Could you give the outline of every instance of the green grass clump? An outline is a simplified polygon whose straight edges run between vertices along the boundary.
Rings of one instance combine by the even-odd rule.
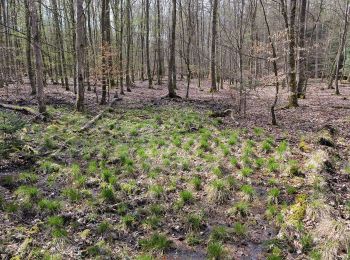
[[[243,217],[247,216],[249,212],[250,204],[245,201],[239,201],[241,202],[237,202],[229,211],[230,214],[238,215],[242,217]]]
[[[268,201],[271,202],[276,203],[277,205],[278,201],[278,198],[280,194],[280,190],[277,188],[273,188],[269,190],[268,193]]]
[[[197,175],[198,176],[194,176],[191,181],[191,183],[196,191],[199,191],[201,189],[202,181],[201,177]]]
[[[264,133],[264,129],[259,127],[254,127],[253,130],[255,135],[259,137],[263,135]]]
[[[28,184],[34,183],[37,182],[38,178],[39,178],[37,174],[29,172],[24,172],[19,175],[19,180]]]
[[[63,217],[59,216],[50,216],[49,218],[48,216],[48,220],[47,222],[49,226],[54,227],[62,227],[64,223],[64,221]]]
[[[15,194],[19,197],[25,200],[26,201],[36,200],[38,198],[39,194],[39,189],[35,187],[32,186],[22,185],[15,191]]]
[[[349,175],[350,175],[350,164],[346,165],[344,168],[344,172]]]
[[[289,174],[292,176],[297,176],[301,174],[301,173],[298,161],[294,160],[291,160],[288,162],[289,166]]]
[[[231,165],[235,167],[237,167],[239,165],[238,160],[236,157],[232,157],[230,160]]]
[[[191,232],[186,235],[186,241],[189,246],[194,246],[199,245],[202,241],[198,235],[199,234],[193,233],[195,232]]]
[[[214,167],[212,171],[214,175],[216,175],[218,177],[222,177],[223,174],[221,169],[219,168],[221,167]]]
[[[164,193],[164,189],[163,186],[159,185],[152,185],[149,187],[149,191],[152,196],[156,198],[160,198]]]
[[[151,205],[150,205],[149,209],[150,213],[155,215],[158,216],[163,215],[164,211],[164,207],[161,205],[157,204],[153,204]]]
[[[47,221],[48,226],[52,228],[51,233],[53,237],[58,238],[67,236],[67,232],[63,229],[64,223],[64,218],[60,216],[50,216]]]
[[[145,225],[148,227],[149,227],[154,230],[155,230],[159,227],[161,223],[161,219],[163,219],[159,216],[153,215],[151,216],[150,216],[142,223]]]
[[[255,161],[255,165],[257,169],[261,169],[264,165],[265,163],[265,159],[263,158],[256,158]]]
[[[79,202],[77,201],[81,200],[82,196],[79,190],[74,188],[68,188],[63,190],[63,195],[69,199],[70,201],[75,202]]]
[[[96,174],[98,170],[98,166],[96,161],[90,161],[88,164],[87,169],[87,173],[90,175]]]
[[[249,167],[244,167],[240,172],[240,174],[244,177],[248,177],[253,174],[254,170]]]
[[[171,242],[166,236],[162,234],[155,233],[150,236],[150,237],[140,240],[139,245],[145,250],[150,251],[163,252],[170,248],[171,244]]]
[[[241,187],[241,192],[242,192],[244,196],[243,197],[245,200],[250,201],[252,200],[255,194],[255,189],[250,185],[246,184]]]
[[[186,219],[186,222],[189,230],[192,231],[196,231],[200,230],[202,223],[203,218],[202,215],[196,214],[189,214]]]
[[[115,199],[114,191],[112,187],[108,186],[101,188],[101,192],[100,194],[103,200],[109,202],[113,202]]]
[[[210,185],[210,187],[208,193],[209,200],[214,203],[217,203],[222,204],[228,200],[229,199],[230,191],[226,185],[225,181],[221,179],[216,179],[218,180],[214,180]]]
[[[233,227],[233,232],[238,236],[245,236],[247,232],[247,229],[245,225],[241,223],[238,222],[234,224]]]
[[[288,147],[288,142],[285,140],[283,140],[279,145],[276,150],[277,150],[277,153],[281,156],[287,151]]]
[[[311,235],[309,234],[304,234],[306,235],[302,235],[300,239],[300,244],[301,242],[303,252],[307,252],[311,250],[313,243],[313,239]]]
[[[193,193],[191,191],[185,190],[183,191],[181,191],[180,194],[180,199],[183,203],[187,204],[185,203],[190,203],[194,200]]]
[[[267,167],[270,172],[276,172],[279,168],[280,165],[279,164],[274,157],[272,157],[268,159],[267,163]]]
[[[239,140],[239,136],[237,132],[233,132],[230,136],[228,142],[228,144],[232,146],[237,144]]]
[[[187,160],[183,160],[181,167],[183,171],[190,171],[190,162]]]
[[[50,173],[58,172],[60,168],[60,166],[58,164],[54,163],[53,162],[48,160],[45,160],[40,163],[40,168],[43,172],[45,174],[52,174]]]
[[[135,216],[131,215],[127,214],[129,215],[122,216],[121,218],[121,222],[124,228],[129,229],[127,228],[131,228],[135,221]]]
[[[135,180],[130,180],[130,181],[123,183],[121,183],[120,187],[123,192],[128,195],[129,195],[133,194],[136,190],[137,188],[137,184]]]
[[[207,255],[208,259],[213,259],[213,260],[217,259],[221,259],[225,255],[225,251],[224,247],[221,242],[219,242],[213,241],[208,244],[207,251]]]
[[[81,169],[79,164],[77,164],[75,163],[71,165],[70,169],[73,176],[76,176],[81,175]]]
[[[102,221],[97,227],[97,231],[99,234],[103,234],[107,232],[110,228],[110,223],[107,221]]]
[[[216,228],[215,226],[211,232],[210,236],[210,240],[212,241],[224,241],[229,237],[229,233],[227,227],[225,226],[216,226]]]
[[[137,255],[136,260],[154,260],[157,258],[152,257],[154,256],[148,255],[143,254],[138,256]]]
[[[60,202],[56,200],[42,199],[43,200],[39,201],[38,205],[41,210],[45,210],[51,213],[59,211],[61,207],[61,203]]]
[[[264,140],[261,146],[261,148],[264,152],[268,153],[272,151],[274,142],[271,138],[266,138],[268,139]]]

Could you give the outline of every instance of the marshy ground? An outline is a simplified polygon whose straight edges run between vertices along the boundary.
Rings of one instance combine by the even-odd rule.
[[[281,109],[276,112],[280,123],[278,128],[269,124],[268,106],[273,94],[270,89],[258,89],[251,92],[248,99],[249,108],[245,117],[237,115],[213,118],[213,113],[232,107],[234,96],[228,89],[211,95],[205,85],[201,91],[192,85],[191,100],[171,100],[160,98],[166,94],[165,86],[157,86],[152,90],[148,90],[145,83],[140,83],[117,104],[107,109],[103,116],[89,129],[81,131],[82,127],[104,107],[96,105],[94,93],[87,94],[89,105],[85,114],[73,111],[74,94],[69,94],[57,86],[51,86],[48,95],[50,101],[48,122],[34,121],[30,116],[0,109],[0,256],[5,259],[77,259],[82,258],[125,259],[348,259],[350,255],[350,109],[350,87],[344,87],[342,96],[331,95],[331,90],[323,89],[323,84],[314,82],[310,89],[310,93],[297,109]],[[28,94],[29,86],[12,86],[9,90],[1,89],[1,101],[30,106],[35,105]],[[182,96],[185,88],[180,82],[178,91]],[[280,101],[281,107],[286,97],[283,92]]]

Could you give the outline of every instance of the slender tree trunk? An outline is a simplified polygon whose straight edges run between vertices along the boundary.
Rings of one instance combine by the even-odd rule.
[[[216,52],[217,24],[217,18],[218,0],[213,0],[213,4],[212,25],[212,31],[211,40],[212,38],[211,45],[211,92],[215,92],[217,91],[216,82]]]
[[[58,10],[57,1],[55,0],[51,0],[52,5],[53,9],[53,13],[55,24],[56,36],[56,40],[59,47],[60,63],[61,68],[60,68],[62,80],[61,80],[67,91],[69,90],[69,86],[68,81],[65,54],[63,42],[63,37],[61,29],[61,25]]]
[[[72,30],[71,28],[72,36],[72,43],[73,49],[72,47],[73,63],[73,90],[76,95],[77,93],[77,80],[76,61],[76,52],[75,48],[76,40],[76,24],[75,17],[74,4],[74,0],[69,1],[71,6],[70,10],[72,23]]]
[[[162,81],[162,73],[163,75],[162,66],[162,56],[161,37],[161,24],[160,5],[160,0],[157,0],[157,52],[158,56],[157,63],[158,61],[157,76],[157,84],[160,85],[161,85]]]
[[[346,8],[344,22],[344,26],[343,31],[340,42],[340,46],[338,52],[336,65],[335,84],[335,93],[336,95],[340,95],[339,85],[338,81],[339,79],[339,75],[341,63],[342,60],[341,57],[344,50],[345,45],[348,31],[348,27],[349,19],[348,20],[349,12],[349,0],[347,0],[346,4]]]
[[[109,0],[102,0],[101,24],[102,38],[102,95],[100,103],[101,105],[106,104],[107,92],[108,85],[109,81],[109,67],[110,45],[110,40],[111,42],[110,33],[110,13]]]
[[[127,36],[126,63],[126,87],[128,92],[131,92],[131,83],[132,85],[130,74],[130,63],[131,57],[130,59],[131,41],[131,16],[130,18],[131,11],[131,7],[130,0],[126,0],[126,24]]]
[[[37,95],[39,112],[43,114],[46,113],[46,109],[44,89],[44,82],[43,63],[41,49],[40,35],[40,31],[38,23],[37,8],[37,1],[40,6],[41,2],[42,1],[29,0],[29,10],[31,22],[31,29],[33,41],[33,47],[35,56],[36,70]]]
[[[144,47],[144,11],[144,0],[142,0],[141,3],[141,13],[140,30],[140,38],[141,56],[140,73],[140,80],[143,81],[145,80],[144,76],[145,72],[144,69],[144,52],[145,54]]]
[[[305,98],[305,94],[304,90],[307,88],[305,86],[306,82],[307,64],[305,46],[305,40],[306,18],[306,10],[307,0],[301,0],[301,7],[299,23],[299,49],[299,66],[298,70],[299,72],[299,77],[297,89],[299,98]]]
[[[188,100],[189,96],[189,92],[191,79],[192,71],[191,73],[190,60],[190,52],[192,39],[193,29],[192,19],[191,6],[191,0],[188,0],[188,4],[187,15],[188,15],[187,20],[187,30],[188,38],[186,52],[186,56],[187,74],[187,80],[186,97]]]
[[[31,33],[30,16],[29,5],[28,0],[25,1],[26,13],[26,18],[25,16],[26,22],[26,31],[27,35],[26,48],[26,55],[27,63],[28,75],[30,83],[31,89],[31,95],[36,95],[35,77],[34,74],[32,59],[32,45],[31,47],[32,42]]]
[[[147,72],[148,82],[149,88],[153,88],[153,82],[151,71],[150,59],[149,40],[149,23],[150,25],[149,17],[149,13],[150,1],[148,0],[146,0],[145,18],[146,28],[146,40],[145,38],[146,44],[146,54]]]
[[[124,92],[123,77],[124,79],[123,62],[123,12],[124,14],[123,7],[123,0],[120,0],[120,34],[119,41],[119,63],[120,83],[120,94],[122,95],[126,94]]]
[[[170,54],[168,68],[168,97],[173,98],[177,97],[175,90],[176,84],[176,77],[175,56],[175,47],[176,27],[176,0],[172,0],[173,7],[172,12],[171,36],[169,50],[170,48]]]
[[[277,121],[275,113],[275,107],[277,103],[278,99],[279,89],[279,82],[278,75],[277,58],[276,49],[274,44],[272,40],[272,37],[269,24],[267,18],[265,8],[263,4],[262,0],[260,0],[260,2],[262,9],[264,17],[264,20],[267,28],[268,34],[269,42],[272,52],[272,58],[273,68],[275,79],[275,96],[274,101],[270,108],[271,116],[271,120],[273,125],[277,125]]]
[[[296,66],[295,51],[296,43],[295,30],[296,10],[297,2],[296,0],[292,0],[291,3],[290,17],[290,21],[288,24],[288,19],[287,8],[285,4],[284,0],[280,0],[281,4],[282,12],[285,22],[285,25],[288,30],[288,49],[289,77],[289,87],[290,91],[289,98],[289,107],[298,107],[298,95],[297,91],[296,72]]]
[[[76,104],[76,110],[82,112],[84,109],[84,53],[84,45],[86,37],[85,36],[85,27],[84,29],[85,19],[84,15],[83,2],[85,0],[76,0],[76,45],[75,43],[76,49],[76,61],[77,69],[76,67],[77,77],[78,89]]]

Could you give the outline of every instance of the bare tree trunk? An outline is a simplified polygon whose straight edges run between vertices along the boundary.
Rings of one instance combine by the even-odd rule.
[[[344,26],[341,38],[340,45],[338,52],[337,59],[336,67],[335,84],[335,93],[336,95],[340,95],[339,86],[338,79],[339,81],[339,72],[341,64],[342,59],[341,58],[344,48],[346,41],[348,31],[348,27],[349,19],[348,20],[349,12],[349,0],[347,0],[346,4],[346,8],[344,22]]]
[[[31,43],[32,45],[31,30],[29,9],[29,5],[28,0],[25,1],[26,13],[26,18],[25,16],[26,22],[26,31],[27,35],[26,48],[26,55],[27,63],[28,75],[30,83],[31,89],[31,95],[36,95],[35,77],[33,69],[32,58],[32,50]]]
[[[213,0],[213,4],[212,25],[212,31],[211,40],[212,38],[211,45],[211,92],[215,92],[217,91],[216,82],[216,47],[217,27],[217,14],[218,4],[218,0]]]
[[[190,52],[192,39],[193,29],[192,19],[191,6],[191,0],[188,0],[187,19],[187,30],[188,38],[186,52],[186,56],[187,74],[187,80],[186,97],[188,100],[189,96],[189,91],[191,79],[192,71],[191,73],[190,62]]]
[[[76,110],[82,112],[84,109],[84,45],[86,37],[85,36],[85,28],[84,30],[85,19],[83,5],[83,0],[76,0],[76,45],[75,43],[76,49],[76,64],[77,80],[78,86],[77,91]]]
[[[176,0],[172,0],[173,7],[172,14],[171,38],[170,41],[170,54],[168,68],[168,97],[173,98],[177,97],[175,90],[176,84],[176,78],[175,57],[175,47],[176,27]]]
[[[126,60],[126,87],[128,92],[131,92],[131,86],[132,84],[130,74],[130,58],[131,40],[131,16],[130,18],[131,11],[131,7],[130,0],[126,0],[126,19],[127,41]]]
[[[76,33],[75,35],[76,29],[75,13],[74,8],[74,0],[71,0],[70,3],[71,6],[70,10],[72,22],[72,30],[71,28],[72,34],[72,41],[73,49],[72,47],[73,61],[73,90],[76,95],[77,93],[77,80],[76,61],[76,52],[75,48],[76,40]]]
[[[37,2],[41,5],[41,1],[29,0],[29,10],[31,22],[31,29],[33,41],[33,47],[35,56],[36,68],[37,95],[39,112],[43,114],[46,113],[46,109],[44,89],[44,82],[43,63],[41,49],[40,36],[40,32],[38,23],[37,8]]]
[[[157,71],[157,84],[160,85],[161,85],[162,81],[162,76],[163,72],[162,67],[162,56],[161,31],[161,25],[160,6],[160,0],[157,0],[157,53],[158,57],[157,62],[158,62]]]
[[[123,0],[120,0],[120,25],[119,50],[119,63],[120,83],[120,94],[122,95],[126,94],[124,92],[123,77],[124,79],[123,62],[123,12]]]
[[[269,24],[267,18],[265,8],[263,4],[262,0],[260,0],[260,3],[262,7],[264,18],[268,33],[269,43],[272,51],[272,55],[273,61],[272,59],[273,64],[273,68],[275,79],[275,96],[274,101],[270,108],[271,116],[271,120],[273,125],[277,125],[277,122],[275,112],[275,107],[277,103],[278,99],[279,89],[279,81],[278,77],[277,58],[276,49],[271,37],[272,37]]]
[[[63,36],[62,34],[60,20],[58,10],[57,1],[55,0],[51,0],[53,8],[53,13],[55,24],[56,36],[56,40],[59,47],[60,63],[62,75],[61,74],[62,79],[63,80],[61,80],[67,91],[69,90],[69,86],[68,82],[67,71],[65,56],[63,41]]]
[[[299,49],[299,67],[298,69],[299,73],[299,77],[297,89],[299,98],[305,98],[305,92],[306,86],[305,88],[306,80],[307,66],[305,46],[305,41],[306,19],[306,10],[307,0],[301,0],[301,9],[299,23]]]
[[[149,40],[149,23],[150,25],[149,18],[149,8],[150,4],[149,0],[146,0],[145,6],[146,5],[145,17],[146,21],[145,20],[146,26],[146,40],[145,38],[146,44],[146,54],[147,72],[148,82],[149,88],[153,88],[152,79],[151,69],[150,60]]]
[[[296,72],[295,45],[296,47],[295,31],[296,9],[296,0],[292,0],[291,3],[290,20],[289,24],[288,19],[287,8],[284,0],[280,0],[281,4],[282,12],[283,18],[284,16],[285,25],[288,30],[288,49],[289,47],[288,53],[289,73],[288,71],[289,77],[289,88],[290,92],[289,97],[289,107],[298,107],[298,95],[297,91]]]
[[[110,15],[109,0],[102,0],[101,24],[102,38],[102,95],[100,103],[101,105],[106,104],[107,93],[107,89],[109,80],[109,72],[108,74],[109,66],[110,44],[111,39],[110,36]]]

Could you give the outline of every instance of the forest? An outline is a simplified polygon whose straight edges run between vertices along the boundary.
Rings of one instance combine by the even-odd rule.
[[[13,260],[30,259],[133,259],[140,260],[163,259],[270,259],[350,260],[350,51],[348,34],[350,19],[350,0],[0,0],[0,258]]]

